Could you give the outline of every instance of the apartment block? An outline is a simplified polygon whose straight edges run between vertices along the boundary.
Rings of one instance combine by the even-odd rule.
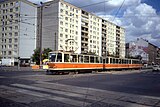
[[[141,58],[142,63],[145,63],[150,65],[155,64],[160,64],[160,48],[159,48],[151,43],[149,41],[142,38],[137,38],[137,40],[133,41],[130,42],[126,44],[126,57],[135,57],[139,58],[137,57]]]
[[[56,50],[73,51],[76,53],[86,53],[91,52],[101,56],[113,55],[119,57],[125,57],[125,33],[124,28],[123,28],[112,23],[95,15],[75,6],[62,0],[55,0],[49,2],[43,3],[41,7],[39,7],[38,12],[39,16],[41,13],[42,17],[38,19],[40,20],[37,22],[42,22],[42,26],[39,26],[37,38],[39,41],[37,44],[37,47],[40,47],[40,40],[39,38],[42,36],[42,48],[51,48],[52,50]],[[41,32],[40,28],[41,30],[42,28],[42,34]]]
[[[5,0],[5,1],[0,3],[0,52],[2,59],[12,59],[16,65],[18,63],[18,59],[21,59],[21,63],[28,63],[33,53],[33,51],[36,47],[36,40],[37,24],[36,26],[37,20],[37,5],[34,4],[26,0]]]

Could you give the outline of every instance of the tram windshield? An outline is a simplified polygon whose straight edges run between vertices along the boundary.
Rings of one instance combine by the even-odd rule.
[[[51,62],[55,62],[56,57],[56,53],[49,53],[49,61]]]
[[[52,62],[62,62],[62,53],[49,53],[49,61]]]

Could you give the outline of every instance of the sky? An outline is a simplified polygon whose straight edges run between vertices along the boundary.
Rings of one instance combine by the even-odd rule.
[[[147,40],[151,43],[159,47],[160,47],[160,0],[65,0],[65,1],[70,3],[87,11],[99,16],[116,24],[125,28],[126,43],[132,41],[136,40],[138,38],[142,38]],[[50,0],[27,0],[38,4],[42,1],[43,2],[52,1]],[[95,4],[97,5],[92,5]]]

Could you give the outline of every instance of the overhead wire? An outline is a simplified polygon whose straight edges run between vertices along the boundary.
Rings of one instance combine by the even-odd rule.
[[[123,5],[125,1],[126,0],[123,0],[122,4],[121,4],[116,13],[114,16],[112,21],[116,20],[115,19],[115,16],[116,18]]]

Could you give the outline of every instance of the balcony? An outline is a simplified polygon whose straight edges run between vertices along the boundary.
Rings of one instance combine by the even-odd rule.
[[[88,24],[81,24],[82,27],[88,28]]]
[[[84,33],[87,33],[88,35],[88,28],[86,28],[82,27],[81,31]]]
[[[86,18],[82,17],[81,20],[83,22],[89,23],[89,20]]]
[[[84,40],[84,38],[81,42],[85,44],[88,44],[88,40]]]
[[[89,18],[88,17],[88,12],[87,12],[83,10],[82,11],[82,16]]]

